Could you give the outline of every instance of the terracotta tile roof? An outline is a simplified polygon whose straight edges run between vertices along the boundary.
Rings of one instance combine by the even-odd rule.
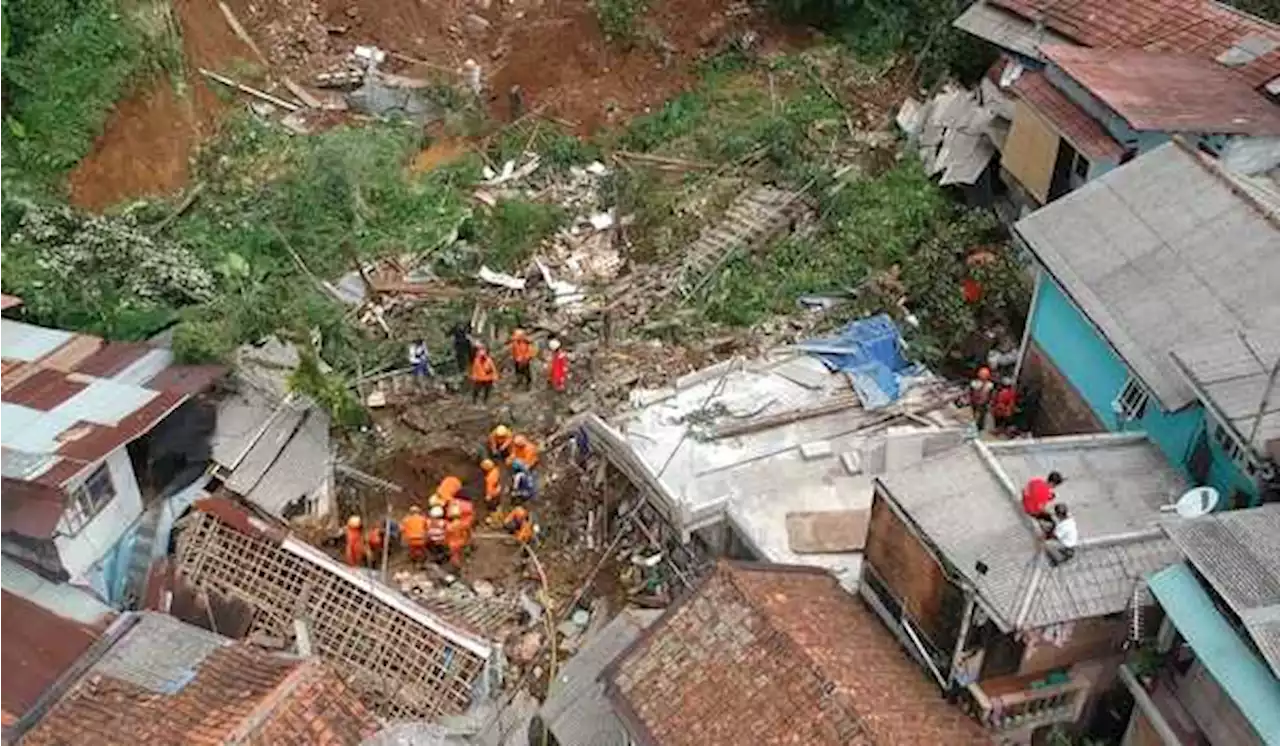
[[[17,595],[4,590],[0,595],[0,668],[4,673],[4,685],[0,692],[4,725],[11,725],[31,708],[39,698],[98,638],[98,631],[59,616]]]
[[[608,694],[639,742],[664,746],[733,746],[737,744],[802,744],[806,746],[905,746],[909,744],[990,744],[990,739],[976,723],[942,699],[938,690],[874,615],[824,571],[808,568],[722,563],[692,595],[673,608],[605,672]]]
[[[1048,28],[1090,47],[1134,48],[1166,52],[1192,54],[1213,60],[1249,35],[1280,41],[1280,27],[1210,0],[990,0],[993,4],[1034,21],[1042,20]],[[1280,74],[1280,47],[1231,69],[1252,87],[1259,88]]]
[[[1092,160],[1118,160],[1124,153],[1124,147],[1105,130],[1100,123],[1053,85],[1042,71],[1030,71],[1022,74],[1011,86],[1013,91],[1053,125],[1071,143],[1074,148]]]
[[[76,683],[24,737],[24,745],[67,744],[82,746],[130,744],[206,744],[239,743],[290,746],[294,744],[357,744],[376,729],[377,722],[344,684],[318,661],[270,653],[243,643],[234,643],[160,614],[146,614],[135,630],[128,633],[112,650],[126,643],[149,618],[170,629],[144,648],[129,648],[125,656],[111,661],[109,653]],[[190,637],[168,637],[176,627],[192,630]]]
[[[1280,135],[1280,108],[1231,73],[1229,69],[1199,56],[1151,52],[1131,49],[1090,49],[1066,45],[1044,45],[1041,52],[1068,75],[1127,121],[1134,129],[1151,131],[1267,135]]]

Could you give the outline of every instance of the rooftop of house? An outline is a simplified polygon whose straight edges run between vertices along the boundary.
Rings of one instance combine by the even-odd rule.
[[[1125,119],[1134,130],[1180,133],[1218,133],[1263,136],[1280,134],[1280,109],[1223,65],[1195,54],[1159,52],[1128,48],[1122,49],[1086,48],[1069,45],[1043,45],[1041,50],[1045,57],[1112,110]]]
[[[20,596],[4,590],[0,599],[0,658],[5,680],[0,696],[4,727],[12,726],[32,708],[40,698],[100,637],[100,629],[62,617]]]
[[[696,590],[674,606],[604,672],[608,693],[638,743],[654,746],[717,746],[721,744],[782,744],[883,746],[916,743],[985,744],[990,740],[976,723],[940,697],[934,683],[910,660],[890,632],[858,598],[844,591],[830,574],[817,568],[721,562]]]
[[[594,635],[590,633],[579,648],[557,673],[539,713],[560,746],[621,746],[627,743],[625,727],[606,698],[600,675],[615,658],[638,638],[661,615],[662,611],[643,609],[625,609]]]
[[[376,729],[376,720],[337,677],[316,660],[265,651],[186,624],[164,614],[145,612],[129,615],[122,630],[23,738],[24,744],[157,743],[215,744],[232,742],[286,744],[357,744]]]
[[[294,346],[272,337],[260,345],[246,345],[236,350],[231,389],[218,403],[216,428],[211,442],[212,460],[229,471],[225,481],[227,488],[271,514],[281,518],[290,502],[321,489],[328,479],[333,456],[329,436],[330,416],[309,398],[289,391],[288,377],[298,365],[299,357]]]
[[[1034,26],[1041,24],[1057,35],[1087,47],[1141,49],[1156,52],[1191,54],[1214,60],[1253,88],[1271,87],[1280,75],[1280,28],[1274,24],[1212,0],[1016,0],[988,0],[987,4],[995,6]],[[1053,42],[1048,37],[1041,42]]]
[[[1195,391],[1176,366],[1169,352],[1184,346],[1280,328],[1280,296],[1272,291],[1280,285],[1280,225],[1267,207],[1248,195],[1215,163],[1175,142],[1162,146],[1098,178],[1017,222],[1015,231],[1072,300],[1096,326],[1167,411],[1177,411],[1196,400]]]
[[[1193,519],[1169,521],[1164,524],[1165,531],[1201,575],[1208,581],[1236,615],[1276,675],[1280,678],[1280,542],[1280,504],[1269,504],[1252,509],[1220,512]]]
[[[59,493],[65,482],[147,431],[194,394],[204,390],[225,372],[220,366],[172,366],[172,351],[139,343],[106,342],[98,337],[39,327],[8,319],[0,319],[0,352],[3,358],[3,389],[0,393],[0,443],[3,447],[4,515],[5,530],[46,539],[52,532],[61,513]]]
[[[1229,423],[1244,443],[1258,454],[1267,454],[1280,464],[1280,381],[1272,375],[1280,361],[1280,329],[1185,344],[1174,349],[1171,356],[1194,388],[1197,394],[1215,413],[1218,419]]]
[[[1048,119],[1076,150],[1092,160],[1118,161],[1125,153],[1125,147],[1107,132],[1100,123],[1049,81],[1045,73],[1041,71],[1027,71],[1020,75],[1011,87],[1015,94],[1032,106],[1038,113]]]
[[[885,449],[884,432],[905,422],[913,432],[927,429],[900,414],[937,396],[936,388],[928,385],[908,389],[898,409],[866,410],[859,404],[845,376],[831,373],[816,357],[792,353],[748,362],[736,359],[684,376],[673,389],[633,393],[637,409],[613,420],[613,435],[661,484],[678,527],[688,531],[727,519],[761,559],[787,564],[811,564],[824,567],[856,583],[861,559],[856,553],[795,553],[790,549],[786,525],[788,513],[869,509],[871,493],[870,472],[898,466],[911,450]],[[934,440],[956,442],[953,432],[923,433],[915,450],[931,450]],[[852,474],[841,455],[854,452],[862,470]],[[946,406],[931,414],[943,425],[950,398],[939,397]],[[807,446],[821,446],[822,455],[801,452]]]
[[[886,495],[944,559],[974,585],[985,607],[1002,630],[1025,629],[1121,612],[1130,606],[1145,574],[1178,560],[1177,548],[1157,529],[1162,505],[1171,504],[1189,487],[1181,474],[1170,466],[1160,450],[1141,433],[1128,433],[987,442],[975,440],[878,479]],[[1028,479],[1057,470],[1067,479],[1055,492],[1076,519],[1082,541],[1073,559],[1051,568],[1033,521],[1021,509],[1021,492]]]

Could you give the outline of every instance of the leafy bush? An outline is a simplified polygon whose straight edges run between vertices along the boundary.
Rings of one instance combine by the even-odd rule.
[[[560,206],[516,200],[503,200],[497,204],[492,213],[481,221],[477,234],[483,249],[482,260],[492,268],[518,272],[541,241],[552,234],[565,223],[568,216]]]
[[[90,215],[64,207],[23,201],[17,231],[10,236],[4,254],[4,288],[25,298],[25,312],[39,323],[62,328],[83,329],[111,337],[138,338],[154,332],[174,316],[176,307],[212,299],[217,284],[214,274],[181,242],[155,238],[139,226],[135,211],[115,216]]]

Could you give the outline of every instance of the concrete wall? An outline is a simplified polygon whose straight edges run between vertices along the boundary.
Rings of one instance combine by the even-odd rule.
[[[1189,476],[1188,468],[1193,449],[1206,428],[1205,409],[1197,404],[1176,412],[1164,411],[1154,397],[1150,398],[1144,416],[1137,421],[1119,422],[1111,405],[1125,385],[1130,371],[1105,338],[1079,310],[1061,288],[1046,272],[1039,275],[1040,290],[1028,321],[1035,352],[1043,358],[1034,360],[1035,367],[1024,364],[1025,374],[1038,376],[1041,384],[1054,381],[1054,374],[1043,369],[1050,365],[1070,386],[1043,386],[1040,407],[1050,421],[1057,410],[1071,412],[1082,400],[1098,424],[1107,431],[1144,431],[1160,447],[1170,462]],[[1239,489],[1251,496],[1258,494],[1255,486],[1210,438],[1211,459],[1208,483],[1223,492],[1224,497]],[[1079,422],[1078,417],[1071,417],[1068,422]]]
[[[107,457],[106,463],[117,495],[73,536],[60,536],[54,539],[63,564],[73,581],[83,580],[90,567],[112,549],[142,513],[142,501],[137,481],[125,447],[120,447]],[[97,467],[84,471],[67,485],[67,493],[72,494]],[[58,529],[65,532],[65,524]]]

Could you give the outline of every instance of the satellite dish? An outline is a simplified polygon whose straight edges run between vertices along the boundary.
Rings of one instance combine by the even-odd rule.
[[[1176,512],[1182,517],[1191,518],[1202,516],[1211,512],[1216,508],[1220,498],[1220,492],[1212,487],[1196,487],[1185,492],[1177,501],[1175,505]]]

